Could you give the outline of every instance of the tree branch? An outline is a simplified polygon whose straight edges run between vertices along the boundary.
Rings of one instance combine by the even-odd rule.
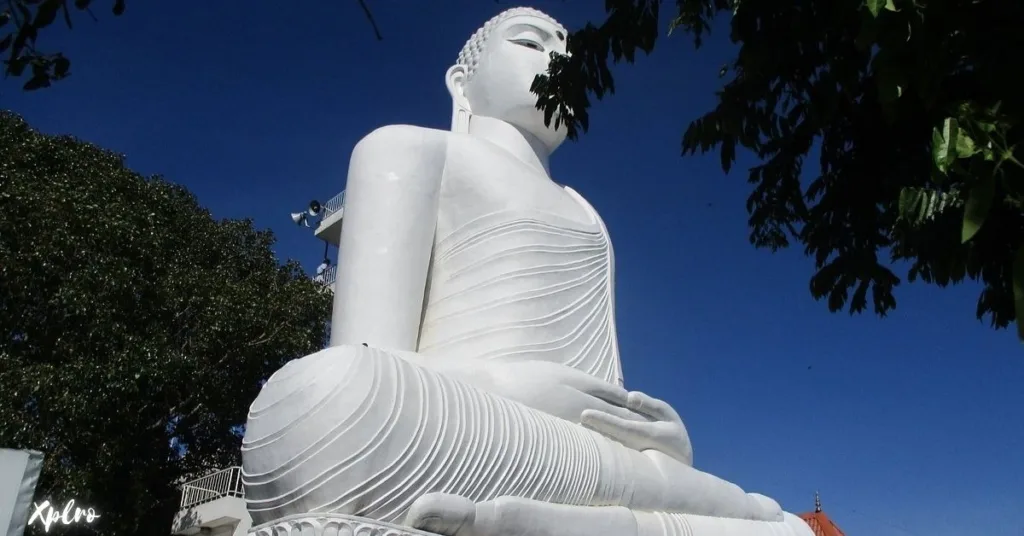
[[[155,430],[162,426],[166,426],[167,422],[180,410],[190,405],[196,396],[195,391],[182,402],[172,407],[166,416],[161,417],[159,420],[149,427],[149,430]],[[282,322],[269,333],[265,332],[261,335],[251,342],[246,344],[247,348],[258,346],[270,342],[284,327],[290,324],[287,322]],[[217,361],[211,368],[216,370],[235,354],[234,352],[228,352]],[[187,418],[193,416],[204,404],[199,403],[181,418]]]
[[[370,23],[373,30],[378,41],[383,40],[382,36],[371,12],[368,6],[364,0],[358,0],[361,7],[365,15]]]
[[[288,325],[288,322],[283,322],[276,327],[269,335],[266,332],[256,339],[246,344],[246,347],[252,347],[264,344],[271,340],[280,332],[282,328]]]

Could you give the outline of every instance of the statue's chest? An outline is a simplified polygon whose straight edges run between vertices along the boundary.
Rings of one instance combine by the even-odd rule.
[[[494,157],[490,159],[473,159],[469,161],[449,161],[442,184],[440,215],[438,230],[442,235],[481,218],[494,219],[505,219],[530,218],[544,220],[561,225],[590,229],[595,225],[594,218],[587,208],[562,187],[546,176],[513,158]]]

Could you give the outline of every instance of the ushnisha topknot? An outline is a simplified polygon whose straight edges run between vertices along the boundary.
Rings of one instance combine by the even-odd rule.
[[[538,18],[550,23],[563,33],[567,33],[564,27],[556,20],[550,16],[533,8],[523,7],[517,7],[503,11],[489,20],[471,36],[459,53],[456,64],[466,66],[466,82],[472,78],[490,35],[497,26],[511,17],[520,16],[530,16]]]

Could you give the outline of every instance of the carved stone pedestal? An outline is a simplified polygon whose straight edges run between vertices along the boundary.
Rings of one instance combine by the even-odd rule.
[[[375,520],[348,515],[324,513],[326,514],[301,514],[289,516],[275,521],[262,524],[250,530],[247,536],[437,536],[430,533]]]

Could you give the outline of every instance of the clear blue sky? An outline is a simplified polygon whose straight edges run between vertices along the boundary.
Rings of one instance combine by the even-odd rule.
[[[776,254],[753,249],[747,242],[745,160],[729,176],[722,174],[716,157],[680,158],[680,138],[687,123],[712,104],[719,68],[731,52],[724,31],[697,53],[682,34],[663,41],[655,55],[619,71],[618,93],[592,110],[592,132],[554,155],[555,178],[576,188],[603,214],[617,247],[619,332],[627,386],[669,400],[689,425],[698,467],[778,499],[791,512],[812,509],[814,489],[820,489],[825,508],[850,536],[1024,535],[1024,350],[1010,331],[996,332],[975,320],[976,286],[945,289],[905,284],[898,288],[898,310],[887,319],[831,313],[808,294],[812,263],[797,250]],[[47,133],[69,133],[128,155],[129,165],[146,174],[161,174],[190,188],[219,217],[248,217],[278,233],[278,255],[301,259],[310,270],[318,264],[323,246],[305,230],[293,227],[287,215],[315,198],[325,201],[343,188],[349,152],[357,140],[377,126],[399,122],[447,128],[451,109],[442,76],[468,38],[486,19],[510,5],[483,0],[369,0],[386,40],[376,41],[356,2],[131,2],[119,20],[109,15],[108,1],[95,1],[99,24],[79,15],[74,31],[48,31],[39,45],[62,47],[73,58],[72,77],[47,90],[23,95],[13,81],[0,81],[0,106],[16,111]],[[603,1],[545,1],[533,3],[571,28],[602,14]]]

